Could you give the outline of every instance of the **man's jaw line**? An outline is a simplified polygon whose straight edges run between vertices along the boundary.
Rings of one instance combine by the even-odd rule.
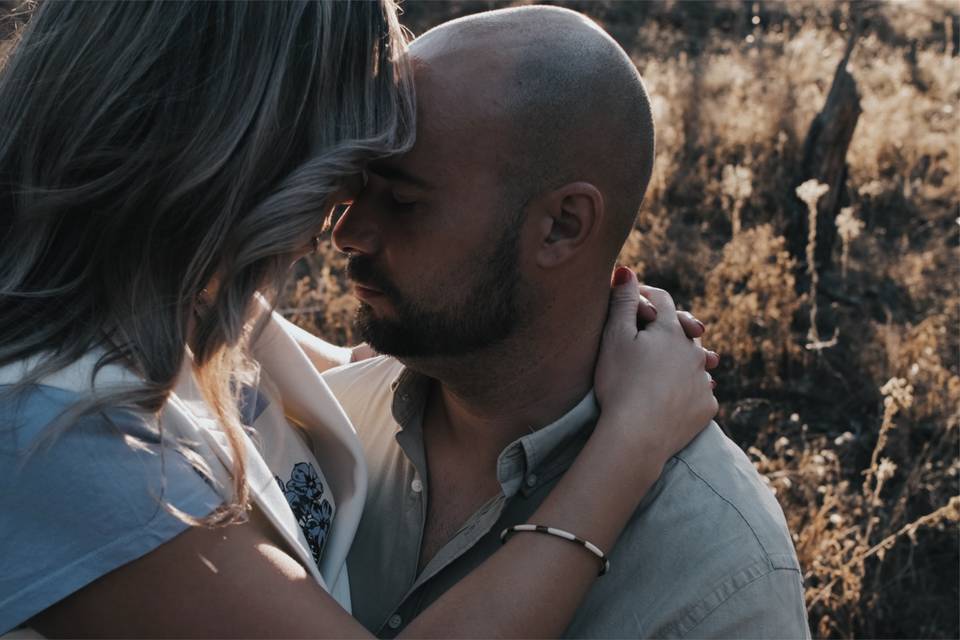
[[[519,314],[520,321],[509,334],[487,345],[467,351],[442,354],[403,355],[391,354],[389,348],[377,350],[394,357],[409,368],[437,381],[454,424],[450,427],[467,432],[489,432],[491,428],[519,437],[553,422],[578,404],[593,386],[593,375],[608,303],[607,275],[601,282],[587,288],[588,295],[576,297],[546,293],[546,299],[539,296],[529,301],[530,306]],[[365,286],[367,281],[387,280],[370,266],[358,261],[352,273],[348,272],[353,283]],[[385,319],[396,316],[377,304],[378,299],[392,302],[391,309],[397,313],[394,291],[360,305],[371,315]],[[372,340],[368,340],[374,348],[379,348]]]
[[[593,375],[605,316],[600,313],[592,330],[584,323],[574,339],[565,333],[548,342],[534,338],[543,331],[535,326],[526,327],[498,344],[460,356],[398,357],[399,361],[409,368],[437,381],[451,422],[450,428],[456,431],[471,432],[496,430],[515,439],[552,423],[575,407],[593,386]]]

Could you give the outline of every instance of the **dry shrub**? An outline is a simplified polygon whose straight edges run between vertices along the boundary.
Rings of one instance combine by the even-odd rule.
[[[960,126],[960,59],[934,51],[921,51],[918,55],[918,68],[922,69],[924,88],[918,87],[912,80],[911,65],[903,55],[889,55],[888,48],[875,36],[869,36],[859,44],[852,63],[861,91],[862,116],[849,151],[851,177],[854,184],[862,185],[881,178],[890,179],[889,188],[902,191],[907,198],[938,199],[955,195],[960,177],[957,173],[960,151],[956,136]]]
[[[649,59],[636,61],[644,77],[651,101],[651,111],[657,125],[655,159],[653,171],[647,193],[645,210],[649,210],[652,203],[662,202],[670,178],[681,170],[682,156],[680,152],[686,141],[683,123],[683,107],[690,92],[693,75],[688,57],[682,53],[676,57],[665,60]],[[659,32],[649,35],[655,38]]]
[[[780,385],[780,371],[785,361],[796,358],[800,351],[791,332],[792,319],[803,301],[794,290],[794,272],[796,264],[787,251],[785,238],[775,234],[770,225],[762,225],[742,232],[724,246],[720,262],[706,275],[704,296],[695,300],[692,307],[710,328],[709,339],[712,348],[730,357],[744,375],[759,375],[762,387]],[[760,372],[750,368],[759,361]]]
[[[631,231],[624,245],[618,258],[618,263],[634,269],[642,281],[649,271],[674,259],[674,253],[671,243],[667,242],[667,236],[669,229],[669,218],[663,216],[651,215],[649,211],[642,211],[638,218],[636,228]]]
[[[336,344],[345,345],[356,343],[352,321],[356,305],[345,276],[346,257],[335,250],[330,239],[321,240],[317,256],[311,256],[297,263],[294,276],[288,281],[287,286],[279,300],[278,311],[293,322],[310,331]]]
[[[929,528],[947,532],[960,521],[960,496],[938,490],[936,506],[918,516],[911,516],[911,498],[956,477],[956,459],[950,470],[932,465],[931,460],[951,459],[950,445],[942,440],[938,448],[926,447],[919,460],[886,457],[891,436],[905,437],[906,421],[896,419],[915,405],[914,389],[904,378],[892,378],[882,387],[883,413],[877,437],[861,482],[851,479],[842,461],[848,448],[857,444],[855,435],[847,431],[832,440],[825,436],[809,437],[805,428],[795,443],[786,437],[777,438],[770,456],[753,446],[748,451],[785,509],[805,578],[808,610],[815,635],[852,637],[856,629],[877,624],[876,615],[884,611],[880,608],[879,569],[891,549],[906,537],[911,545],[911,554],[895,559],[901,565],[910,565],[920,529]]]
[[[950,344],[951,329],[955,332],[957,327],[956,316],[951,320],[948,314],[942,313],[925,318],[916,326],[906,326],[904,339],[889,354],[893,369],[901,373],[913,388],[915,401],[908,411],[909,418],[916,423],[934,420],[946,420],[943,425],[946,432],[956,431],[960,425],[960,377],[946,366],[945,358],[956,357],[955,344]]]

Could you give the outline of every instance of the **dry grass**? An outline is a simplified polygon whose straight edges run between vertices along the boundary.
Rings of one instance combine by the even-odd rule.
[[[657,167],[644,209],[622,253],[621,262],[636,267],[648,282],[665,287],[709,324],[708,343],[724,355],[720,374],[721,423],[752,458],[785,509],[804,571],[812,632],[823,637],[958,637],[958,563],[960,393],[958,259],[960,184],[960,58],[951,55],[951,3],[930,1],[893,4],[715,3],[568,3],[602,22],[633,55],[648,84],[658,125]],[[861,34],[849,67],[859,86],[863,111],[848,154],[848,188],[833,268],[809,274],[805,258],[812,237],[794,238],[790,221],[810,211],[797,194],[802,141],[810,122],[823,103],[846,40],[860,18]],[[333,339],[351,338],[338,260],[304,266],[286,301],[300,323]],[[417,32],[456,15],[503,5],[498,2],[410,3],[405,21]],[[815,312],[824,340],[810,322]]]

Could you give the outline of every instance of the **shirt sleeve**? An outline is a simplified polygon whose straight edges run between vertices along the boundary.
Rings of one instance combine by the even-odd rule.
[[[811,636],[807,619],[801,576],[797,571],[790,569],[775,569],[740,588],[709,612],[703,620],[681,637],[701,639],[726,638],[775,640],[780,639],[809,639]]]
[[[43,428],[77,397],[72,392],[39,386],[17,402],[0,402],[0,432],[4,446],[0,446],[0,635],[20,624],[101,576],[144,555],[185,530],[189,525],[168,511],[165,504],[197,518],[210,514],[224,500],[192,465],[141,416],[121,411],[85,418],[49,439]]]

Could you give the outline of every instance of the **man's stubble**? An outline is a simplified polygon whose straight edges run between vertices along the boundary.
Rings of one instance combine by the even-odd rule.
[[[528,306],[523,300],[519,261],[521,217],[516,215],[505,223],[503,231],[483,246],[493,248],[463,263],[463,268],[457,271],[464,276],[458,285],[446,287],[436,303],[429,306],[401,292],[375,265],[372,258],[362,255],[350,256],[347,269],[349,277],[380,289],[394,307],[394,317],[378,317],[370,305],[361,302],[355,317],[355,326],[360,336],[379,353],[402,358],[424,358],[466,355],[500,342],[511,335],[523,318]]]

